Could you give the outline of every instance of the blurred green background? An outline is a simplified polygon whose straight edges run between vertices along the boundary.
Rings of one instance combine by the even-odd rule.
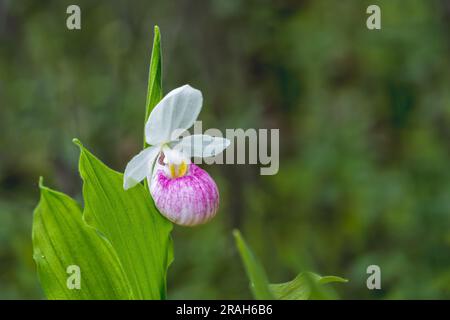
[[[365,299],[450,298],[450,1],[428,0],[370,0],[316,0],[108,1],[0,1],[0,298],[43,299],[33,266],[31,240],[32,211],[38,200],[37,177],[44,176],[48,185],[81,200],[81,182],[77,171],[78,151],[70,140],[76,136],[106,164],[120,172],[141,147],[147,76],[154,24],[161,27],[163,52],[163,85],[166,92],[187,82],[204,93],[204,107],[200,116],[204,128],[280,128],[280,172],[274,176],[260,176],[258,165],[213,165],[206,168],[219,184],[222,205],[217,217],[209,224],[195,228],[174,227],[175,260],[169,271],[169,298],[210,299],[251,298],[247,280],[230,231],[238,227],[264,265],[272,282],[288,281],[303,269],[346,277],[351,282],[334,286],[341,298]],[[66,6],[76,3],[82,8],[82,31],[66,30]],[[382,291],[366,289],[366,267],[374,263],[382,267]],[[366,26],[368,4],[379,4],[382,11],[382,31],[369,31]]]

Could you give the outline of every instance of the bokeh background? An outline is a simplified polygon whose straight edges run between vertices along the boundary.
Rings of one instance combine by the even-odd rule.
[[[77,137],[110,167],[122,172],[129,159],[141,149],[147,75],[154,25],[161,26],[163,55],[163,85],[166,92],[186,82],[202,90],[205,102],[201,117],[204,128],[280,128],[280,170],[276,176],[260,176],[257,165],[217,165],[206,168],[219,184],[222,202],[218,216],[209,224],[195,228],[174,228],[175,260],[169,271],[169,298],[176,299],[250,298],[247,279],[232,238],[232,228],[239,228],[264,265],[272,282],[290,281],[302,269],[347,277],[351,282],[334,286],[340,298],[367,299],[450,298],[450,1],[432,0],[340,0],[317,0],[105,1],[0,1],[0,299],[44,299],[36,279],[31,244],[32,212],[38,200],[37,177],[44,176],[48,185],[81,200],[81,183],[77,170],[78,150],[70,140]],[[66,6],[76,3],[82,8],[82,31],[66,30]],[[382,267],[382,290],[369,291],[366,287],[366,267],[374,263]],[[366,7],[378,3],[382,11],[382,31],[369,31],[366,27]]]

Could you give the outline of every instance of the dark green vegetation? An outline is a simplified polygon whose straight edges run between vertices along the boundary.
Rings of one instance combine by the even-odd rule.
[[[351,280],[346,284],[333,286],[341,298],[450,298],[450,47],[450,4],[441,0],[341,1],[239,1],[235,0],[193,1],[113,1],[77,1],[82,11],[82,31],[68,31],[65,26],[67,2],[0,1],[0,298],[43,298],[37,280],[31,249],[32,212],[39,198],[38,176],[46,176],[45,185],[64,192],[81,202],[81,180],[77,172],[78,150],[70,141],[76,136],[110,167],[122,172],[129,159],[142,148],[142,119],[145,108],[149,57],[155,23],[160,26],[162,34],[164,93],[186,82],[204,91],[203,128],[280,128],[281,149],[280,170],[277,176],[260,176],[258,166],[229,165],[207,167],[221,190],[221,208],[215,220],[195,229],[174,227],[175,260],[169,269],[168,298],[249,298],[248,282],[230,230],[238,227],[264,266],[271,283],[291,281],[301,270],[311,270],[322,275],[335,274]],[[368,31],[365,26],[366,6],[377,3],[382,7],[382,31]],[[365,269],[372,263],[382,267],[382,291],[367,291]]]

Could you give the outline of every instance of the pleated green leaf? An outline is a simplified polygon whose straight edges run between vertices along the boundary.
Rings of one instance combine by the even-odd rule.
[[[269,288],[269,283],[264,269],[248,246],[238,230],[234,230],[233,234],[235,238],[236,244],[245,268],[247,275],[250,280],[250,287],[255,299],[261,300],[274,299],[274,298]]]
[[[125,192],[123,188],[123,174],[110,169],[80,144],[79,140],[74,140],[80,148],[79,172],[83,180],[84,216],[87,223],[101,232],[110,242],[116,251],[137,299],[164,299],[166,295],[166,277],[167,269],[173,258],[172,242],[170,235],[173,225],[157,211],[149,193],[141,183]]]
[[[73,199],[62,193],[44,187],[41,179],[40,184],[41,199],[35,210],[32,233],[34,256],[41,285],[47,297],[52,299],[133,299],[131,288],[118,258],[114,250],[108,242],[82,220],[82,213],[78,205]]]

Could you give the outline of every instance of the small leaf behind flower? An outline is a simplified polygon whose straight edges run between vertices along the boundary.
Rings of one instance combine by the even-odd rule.
[[[155,25],[154,32],[154,38],[150,63],[148,81],[147,95],[145,109],[145,119],[144,123],[146,123],[149,116],[151,112],[158,102],[162,99],[163,95],[162,88],[162,59],[159,27]],[[147,145],[144,140],[144,149]]]

